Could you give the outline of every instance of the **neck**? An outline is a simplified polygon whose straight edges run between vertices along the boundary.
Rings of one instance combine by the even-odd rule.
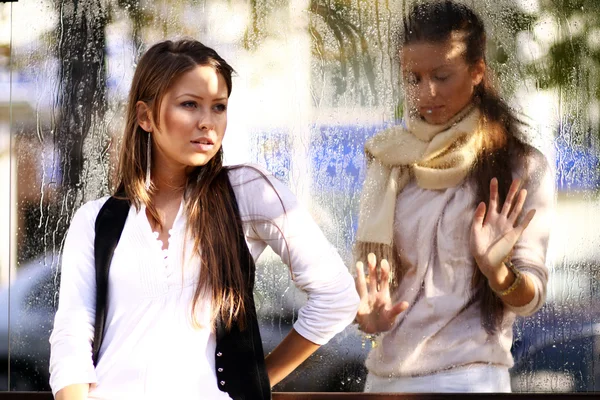
[[[151,175],[153,184],[156,189],[155,194],[156,196],[165,197],[179,196],[185,188],[187,180],[187,175],[185,167],[175,169],[162,167],[160,168],[153,168]]]
[[[182,194],[186,184],[189,170],[189,166],[180,163],[166,156],[156,145],[153,149],[153,158],[151,175],[152,183],[155,188],[154,197],[171,198]]]
[[[431,124],[422,119],[422,117],[417,113],[410,112],[407,108],[405,112],[405,118],[407,129],[420,139],[426,141],[430,141],[438,134],[449,129],[453,126],[461,123],[466,118],[473,113],[476,108],[473,103],[469,103],[468,105],[443,124]]]

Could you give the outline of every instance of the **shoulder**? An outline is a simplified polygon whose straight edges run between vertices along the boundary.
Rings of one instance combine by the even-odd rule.
[[[95,235],[95,223],[97,215],[104,204],[110,196],[105,197],[87,202],[77,209],[70,222],[65,244],[64,256],[68,259],[74,254],[78,254],[86,249],[93,242]]]
[[[242,198],[250,197],[254,199],[260,199],[264,201],[268,198],[274,196],[278,197],[283,196],[287,197],[288,188],[271,173],[263,167],[255,164],[244,164],[228,167],[228,174],[230,182],[238,200]]]
[[[555,173],[547,157],[540,151],[531,145],[525,144],[520,154],[514,154],[512,158],[514,160],[513,177],[522,179],[523,183],[523,188],[527,189],[529,201],[538,202],[552,202],[555,196]]]
[[[293,207],[296,203],[296,199],[288,187],[271,174],[268,170],[258,165],[252,164],[245,164],[228,167],[228,175],[239,206],[242,214],[251,214],[270,215],[274,213],[281,213],[281,209]]]
[[[271,173],[262,166],[255,164],[241,164],[237,165],[226,167],[228,172],[228,176],[232,186],[234,189],[239,186],[257,181],[267,182],[275,179]]]
[[[553,181],[554,172],[548,159],[540,150],[528,144],[524,144],[522,151],[512,151],[512,158],[514,161],[514,175],[520,177],[530,185],[536,186],[549,180]]]
[[[85,203],[77,210],[76,214],[81,214],[95,218],[99,212],[102,207],[110,197],[109,195],[93,200],[89,201]]]
[[[71,222],[71,229],[76,228],[93,228],[96,218],[99,212],[102,207],[111,196],[104,196],[104,197],[94,200],[89,201],[83,204],[75,213]]]

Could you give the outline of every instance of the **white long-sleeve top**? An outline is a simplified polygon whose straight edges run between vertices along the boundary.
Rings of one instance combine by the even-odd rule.
[[[520,307],[505,306],[503,324],[495,334],[489,335],[481,324],[480,299],[473,299],[472,277],[476,267],[470,249],[470,230],[476,206],[476,187],[472,180],[465,181],[462,185],[444,190],[430,190],[419,188],[413,179],[397,197],[394,229],[394,241],[407,268],[405,276],[393,296],[397,300],[407,300],[410,305],[409,309],[400,315],[395,326],[377,339],[377,345],[370,353],[366,363],[369,372],[381,377],[404,377],[426,375],[452,368],[476,364],[490,364],[509,368],[514,364],[510,351],[512,343],[512,326],[516,315],[527,316],[538,310],[545,301],[548,272],[545,264],[555,196],[553,175],[545,159],[537,152],[529,158],[528,170],[526,174],[518,170],[513,174],[514,178],[528,178],[524,187],[529,191],[521,216],[536,208],[535,216],[514,247],[512,258],[513,264],[532,281],[536,292],[530,303]]]
[[[110,268],[108,310],[105,335],[96,369],[91,361],[95,311],[94,225],[97,214],[108,197],[85,203],[75,214],[66,239],[63,256],[59,305],[51,338],[50,383],[53,393],[69,385],[80,383],[91,383],[89,399],[162,399],[166,398],[207,399],[229,399],[228,395],[218,389],[215,375],[214,356],[216,337],[210,326],[210,300],[203,300],[196,314],[201,327],[193,327],[191,315],[191,304],[201,265],[198,257],[192,253],[193,241],[186,233],[186,218],[184,208],[180,208],[170,233],[168,249],[163,251],[162,244],[152,230],[143,207],[138,212],[132,205]],[[314,221],[289,190],[272,176],[267,175],[272,187],[255,169],[246,166],[229,173],[239,208],[247,243],[255,261],[268,245],[278,254],[289,268],[296,286],[308,293],[307,303],[300,309],[294,327],[301,336],[317,344],[325,344],[354,319],[359,301],[352,278],[335,249],[329,244]]]

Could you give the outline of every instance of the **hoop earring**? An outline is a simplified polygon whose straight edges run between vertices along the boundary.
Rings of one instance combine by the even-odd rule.
[[[148,190],[150,189],[151,181],[151,134],[152,133],[148,132],[147,143],[147,159],[145,183],[145,189]]]

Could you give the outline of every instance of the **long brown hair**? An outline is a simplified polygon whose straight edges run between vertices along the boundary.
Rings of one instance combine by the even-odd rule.
[[[212,299],[213,325],[220,318],[228,330],[236,320],[240,328],[244,328],[247,311],[245,306],[251,295],[252,282],[245,278],[240,255],[244,253],[241,246],[245,246],[239,235],[240,220],[237,211],[237,205],[228,180],[228,168],[223,167],[223,152],[222,147],[207,164],[196,168],[188,175],[184,190],[184,195],[188,232],[194,239],[194,251],[200,256],[201,262],[200,274],[193,299],[192,314],[194,322],[199,299],[208,296]],[[119,183],[117,193],[122,193],[139,210],[144,203],[155,225],[161,225],[161,220],[152,199],[153,187],[146,189],[145,184],[147,160],[146,151],[149,136],[137,123],[136,103],[141,100],[150,106],[157,125],[161,101],[173,83],[186,72],[199,65],[212,67],[225,79],[229,97],[231,93],[233,68],[212,49],[195,40],[160,41],[148,49],[140,59],[134,74],[128,101],[126,123],[118,170]]]
[[[526,160],[534,149],[519,140],[523,123],[500,96],[494,86],[489,68],[487,68],[482,82],[475,87],[473,101],[481,112],[486,134],[484,140],[483,150],[480,154],[471,172],[471,178],[476,183],[477,193],[474,205],[482,201],[488,203],[490,194],[489,184],[492,178],[497,177],[499,185],[499,205],[504,202],[513,179],[513,172],[520,161],[527,171]],[[438,43],[448,41],[453,33],[457,33],[466,46],[464,57],[467,63],[472,66],[481,61],[486,61],[486,34],[483,22],[469,7],[450,0],[421,3],[414,6],[404,20],[400,41],[401,46],[418,42],[433,42]],[[504,311],[504,305],[497,295],[491,290],[479,268],[475,267],[473,278],[474,293],[481,301],[482,325],[490,335],[502,325]]]

